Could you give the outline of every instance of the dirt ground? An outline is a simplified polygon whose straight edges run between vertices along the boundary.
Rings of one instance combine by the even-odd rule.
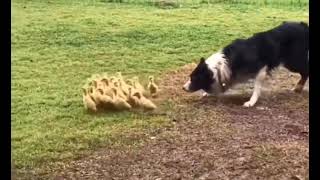
[[[172,121],[172,126],[147,135],[146,141],[140,148],[128,149],[119,148],[111,149],[102,149],[87,157],[72,162],[62,167],[60,171],[51,174],[49,178],[60,179],[155,179],[234,179],[238,180],[243,179],[253,180],[258,179],[308,179],[309,163],[309,152],[308,147],[309,143],[309,106],[308,83],[301,94],[290,92],[300,77],[283,69],[274,73],[273,77],[268,80],[268,88],[264,89],[262,96],[257,105],[252,108],[245,108],[241,105],[249,99],[252,89],[252,83],[236,87],[221,97],[208,97],[201,99],[198,94],[188,94],[182,91],[182,86],[195,65],[191,64],[164,76],[160,84],[162,88],[162,98],[173,102],[174,108],[166,114]]]

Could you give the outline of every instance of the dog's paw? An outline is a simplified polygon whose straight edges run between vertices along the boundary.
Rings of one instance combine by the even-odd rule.
[[[253,107],[255,104],[255,102],[248,101],[244,103],[243,106],[246,107]]]
[[[202,97],[207,97],[211,95],[206,92],[204,92],[203,94],[202,92]]]

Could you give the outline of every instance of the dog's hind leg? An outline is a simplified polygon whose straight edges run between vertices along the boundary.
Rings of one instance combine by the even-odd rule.
[[[261,93],[261,89],[264,81],[268,73],[267,72],[267,66],[265,66],[259,71],[255,79],[254,86],[254,90],[252,95],[249,101],[246,102],[242,105],[245,107],[251,107],[255,105],[259,98]]]
[[[301,78],[300,79],[293,90],[293,91],[297,93],[301,93],[308,78],[308,75],[305,75],[301,74]]]

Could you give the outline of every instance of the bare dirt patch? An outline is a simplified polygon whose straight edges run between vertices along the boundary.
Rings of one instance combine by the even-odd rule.
[[[210,97],[202,99],[197,95],[184,93],[181,89],[194,65],[188,65],[176,71],[169,73],[163,77],[161,84],[162,90],[158,103],[166,101],[172,101],[174,105],[166,114],[172,121],[172,126],[148,135],[144,144],[138,148],[124,148],[102,149],[87,157],[77,160],[65,165],[55,172],[47,176],[65,179],[238,179],[307,179],[308,175],[309,101],[308,90],[298,95],[290,91],[298,80],[299,76],[282,69],[274,73],[274,77],[268,80],[269,85],[255,108],[245,108],[241,106],[250,96],[252,85],[243,85],[220,97]]]

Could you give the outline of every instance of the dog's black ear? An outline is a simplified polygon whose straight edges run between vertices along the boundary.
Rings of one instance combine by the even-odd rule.
[[[203,57],[200,58],[200,63],[203,63],[205,60],[205,58]]]

